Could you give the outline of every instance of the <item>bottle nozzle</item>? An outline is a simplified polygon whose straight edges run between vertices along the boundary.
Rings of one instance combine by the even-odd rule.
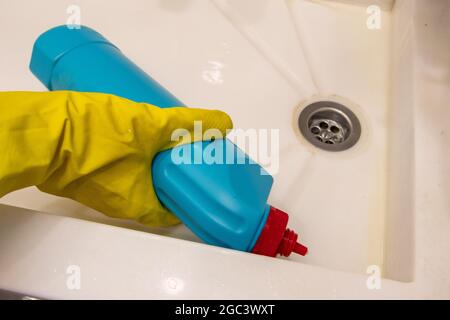
[[[293,253],[294,252],[298,254],[303,256],[307,255],[308,251],[308,248],[305,246],[297,242],[294,247]]]
[[[286,230],[278,248],[277,253],[278,253],[286,257],[287,257],[293,252],[294,252],[300,255],[304,256],[306,255],[308,250],[307,247],[306,247],[301,244],[297,242],[298,236],[293,230],[287,229]]]

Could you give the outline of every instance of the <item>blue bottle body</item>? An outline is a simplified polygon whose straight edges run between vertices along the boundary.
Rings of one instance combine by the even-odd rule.
[[[154,187],[159,200],[198,236],[207,243],[243,251],[251,251],[257,240],[266,221],[270,206],[266,203],[274,179],[228,139],[209,142],[196,142],[159,153],[153,161],[152,167]],[[66,90],[111,93],[131,100],[152,104],[162,108],[184,106],[181,102],[122,54],[120,50],[98,33],[89,28],[70,29],[66,26],[60,26],[47,31],[38,38],[34,46],[30,69],[49,90]],[[222,151],[224,163],[209,164],[204,161],[197,163],[193,156],[213,149]],[[192,160],[179,163],[173,161],[172,152],[189,154]]]

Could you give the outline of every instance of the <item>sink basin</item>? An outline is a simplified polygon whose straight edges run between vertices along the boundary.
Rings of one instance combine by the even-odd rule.
[[[309,248],[308,256],[273,259],[205,245],[183,225],[170,228],[149,228],[133,222],[109,218],[70,200],[51,196],[29,187],[1,198],[0,217],[0,288],[46,298],[118,298],[203,298],[315,298],[450,298],[450,278],[447,273],[450,263],[450,201],[450,151],[447,126],[450,110],[443,102],[450,98],[448,47],[450,4],[446,1],[399,0],[395,1],[372,1],[377,7],[367,10],[367,1],[350,0],[342,1],[193,0],[108,2],[102,1],[81,1],[82,23],[100,31],[140,66],[189,106],[219,108],[229,113],[237,129],[233,135],[237,144],[265,166],[276,179],[268,202],[290,214],[290,225]],[[64,21],[66,7],[48,2],[26,5],[37,7],[23,12],[24,1],[16,1],[1,12],[11,12],[0,20],[0,25],[16,31],[0,34],[0,41],[8,44],[0,58],[0,90],[44,90],[27,69],[32,44],[40,33]],[[324,151],[309,143],[299,131],[298,118],[303,108],[316,101],[333,101],[346,106],[355,114],[361,125],[361,137],[355,146],[342,152]],[[267,161],[239,139],[247,129],[276,129],[279,136],[278,151]],[[83,273],[83,290],[66,290],[65,285],[68,265],[79,265]],[[367,282],[375,270],[383,276],[382,287],[372,288]],[[380,27],[371,27],[367,20],[380,16]],[[234,270],[242,270],[242,277],[235,277]],[[31,262],[37,270],[26,269]],[[107,282],[113,278],[120,278],[117,283]]]

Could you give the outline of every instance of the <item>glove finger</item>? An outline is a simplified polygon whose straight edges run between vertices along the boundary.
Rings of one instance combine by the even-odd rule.
[[[172,148],[180,144],[204,140],[210,140],[211,136],[215,138],[225,138],[227,131],[232,129],[233,126],[231,118],[224,112],[219,110],[211,110],[179,107],[181,108],[175,108],[163,109],[167,119],[164,124],[160,132],[160,145],[159,150],[163,150]]]

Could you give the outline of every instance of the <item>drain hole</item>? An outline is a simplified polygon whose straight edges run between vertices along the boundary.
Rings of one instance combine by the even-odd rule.
[[[359,139],[361,134],[360,122],[352,111],[343,105],[332,101],[319,101],[309,105],[302,111],[298,120],[299,129],[307,140],[314,145],[325,150],[332,151],[343,151],[355,145]]]
[[[319,129],[321,128],[316,127],[312,127],[311,130],[312,133],[315,134],[319,134],[321,130]]]
[[[340,132],[340,129],[336,126],[331,126],[330,129],[331,132],[335,133],[335,134]]]

